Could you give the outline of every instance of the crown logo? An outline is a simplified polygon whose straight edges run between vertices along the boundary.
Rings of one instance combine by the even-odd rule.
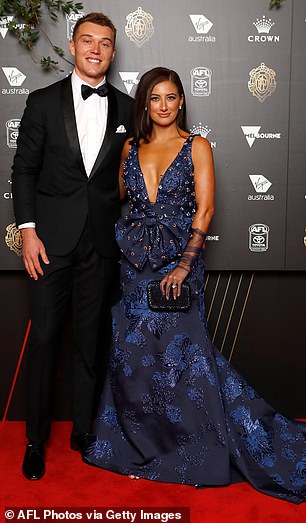
[[[271,19],[266,19],[264,15],[263,15],[262,19],[258,19],[258,17],[255,23],[254,21],[253,24],[257,29],[258,33],[260,34],[265,33],[263,34],[268,34],[272,26],[275,25],[274,22],[273,23]]]
[[[204,125],[200,122],[196,127],[195,124],[191,130],[192,135],[193,134],[199,134],[202,136],[200,137],[206,138],[210,131],[212,130],[206,125]]]

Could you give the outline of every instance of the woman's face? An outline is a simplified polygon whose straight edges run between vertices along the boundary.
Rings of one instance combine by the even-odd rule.
[[[183,96],[180,96],[176,84],[170,81],[164,81],[155,85],[153,88],[150,99],[150,116],[153,123],[163,126],[168,126],[175,122],[178,116],[179,108],[183,103]]]

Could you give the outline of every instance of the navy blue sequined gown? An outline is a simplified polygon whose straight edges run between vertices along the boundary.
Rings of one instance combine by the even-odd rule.
[[[148,307],[146,289],[149,280],[160,279],[175,266],[186,244],[193,216],[196,209],[191,151],[193,135],[189,136],[178,155],[162,177],[158,191],[156,203],[150,203],[139,163],[137,146],[133,145],[124,168],[124,180],[131,206],[129,215],[119,220],[116,233],[118,243],[123,253],[121,269],[122,298],[113,308],[113,343],[106,383],[93,432],[96,438],[84,457],[87,462],[118,473],[135,475],[152,480],[185,484],[222,485],[241,480],[247,480],[258,490],[276,497],[297,503],[306,499],[306,424],[290,421],[270,407],[245,381],[212,345],[209,336],[205,317],[203,289],[204,262],[201,256],[188,277],[193,296],[191,310],[181,313],[160,313],[151,311]]]

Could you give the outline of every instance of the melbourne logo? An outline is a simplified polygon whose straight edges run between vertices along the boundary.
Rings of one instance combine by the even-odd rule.
[[[17,68],[13,67],[2,67],[3,72],[5,75],[8,81],[11,86],[21,86],[26,78],[26,76],[20,71]]]
[[[274,199],[274,195],[269,194],[265,194],[269,190],[272,185],[272,184],[264,175],[260,174],[253,174],[249,175],[250,180],[257,194],[255,195],[248,195],[248,200],[258,201],[261,200],[268,200],[273,201]]]
[[[11,119],[6,122],[5,126],[6,126],[7,146],[10,148],[16,148],[17,146],[16,142],[17,142],[18,135],[18,131],[20,124],[20,119]]]
[[[212,131],[211,130],[207,125],[203,125],[202,122],[199,122],[199,124],[193,126],[190,130],[191,133],[194,134],[199,135],[204,138],[207,138],[208,134]],[[211,148],[215,148],[217,147],[217,143],[214,141],[210,141]]]
[[[11,223],[13,224],[9,224],[6,228],[6,233],[5,240],[6,244],[10,250],[14,251],[18,256],[21,256],[22,252],[22,238],[20,230],[17,228],[15,223]]]
[[[4,39],[8,31],[8,24],[12,21],[14,17],[12,16],[7,16],[3,17],[0,17],[0,33],[3,39]]]
[[[9,29],[9,23],[10,25],[13,21],[13,16],[6,16],[4,17],[0,17],[0,33],[3,39],[5,38],[7,33]],[[26,27],[31,29],[32,30],[36,28],[31,24],[31,25],[24,23],[25,24],[17,23],[14,20],[13,26],[15,29],[22,30],[26,28]]]
[[[209,96],[211,93],[211,83],[212,71],[206,67],[199,66],[194,68],[190,71],[191,79],[191,94],[194,96]]]
[[[139,83],[138,78],[139,72],[119,72],[119,74],[128,94],[130,94],[134,86],[138,84]]]
[[[260,133],[261,126],[241,126],[241,128],[249,145],[250,149],[252,147],[256,139],[280,139],[281,137],[281,133]]]
[[[66,14],[66,21],[67,33],[67,37],[70,41],[72,39],[73,31],[77,20],[83,17],[85,13],[81,12],[76,13]]]
[[[154,32],[153,22],[153,18],[150,14],[145,12],[140,6],[138,9],[130,14],[126,17],[127,23],[125,27],[125,32],[129,39],[136,44],[139,48],[147,41],[153,36]]]
[[[249,227],[249,249],[254,252],[263,252],[268,250],[269,242],[269,227],[265,224],[257,223],[259,224],[254,224]]]
[[[261,103],[265,101],[267,97],[272,95],[276,88],[276,83],[275,76],[276,74],[274,70],[269,68],[263,63],[258,67],[253,69],[249,72],[250,78],[248,85],[248,89]]]
[[[263,43],[267,42],[271,43],[278,43],[281,38],[277,35],[269,35],[271,28],[276,24],[270,19],[268,19],[263,15],[261,19],[257,18],[253,24],[257,30],[257,35],[248,35],[248,41],[254,43]]]
[[[205,16],[201,14],[190,14],[189,16],[195,30],[198,36],[189,36],[188,41],[191,42],[215,42],[215,37],[208,34],[214,24]]]

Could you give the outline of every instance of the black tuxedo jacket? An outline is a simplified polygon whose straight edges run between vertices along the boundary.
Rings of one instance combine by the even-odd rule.
[[[47,254],[62,255],[68,254],[76,245],[88,216],[96,249],[101,256],[107,257],[117,256],[118,250],[114,235],[114,224],[120,213],[120,207],[118,185],[118,174],[122,147],[125,140],[132,135],[132,99],[109,84],[108,107],[108,117],[105,137],[90,176],[86,174],[80,149],[75,117],[70,76],[66,79],[34,92],[29,95],[20,126],[16,153],[13,164],[12,185],[16,223],[35,222],[37,234],[45,245]]]

